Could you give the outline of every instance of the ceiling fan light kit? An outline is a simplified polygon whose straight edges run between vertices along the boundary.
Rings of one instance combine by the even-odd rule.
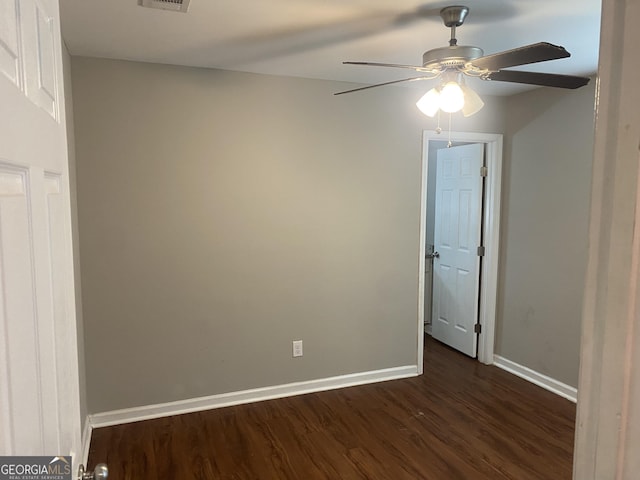
[[[462,25],[469,12],[469,8],[465,6],[447,6],[440,11],[440,15],[446,27],[451,28],[450,46],[431,49],[424,53],[422,66],[392,64],[369,62],[342,62],[346,64],[409,69],[424,75],[358,88],[336,93],[335,95],[350,93],[386,85],[434,79],[440,77],[444,78],[442,83],[422,96],[415,105],[426,115],[432,117],[440,110],[449,113],[461,111],[465,117],[475,114],[483,107],[484,103],[476,92],[464,84],[464,76],[474,77],[486,81],[497,81],[572,89],[580,88],[590,81],[589,77],[511,70],[502,70],[511,67],[570,57],[570,53],[563,47],[544,42],[529,45],[485,56],[481,48],[473,46],[457,46],[456,28]]]
[[[416,104],[421,112],[430,117],[434,117],[439,110],[448,113],[455,113],[461,111],[465,117],[469,117],[482,109],[484,103],[478,94],[466,85],[463,78],[460,74],[453,76],[450,74],[445,74],[445,79],[442,84],[431,89],[420,98]]]

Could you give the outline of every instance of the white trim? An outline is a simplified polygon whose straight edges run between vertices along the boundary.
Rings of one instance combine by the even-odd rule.
[[[486,142],[488,174],[486,185],[484,216],[484,236],[485,256],[482,263],[480,300],[480,322],[482,326],[482,332],[479,337],[478,348],[478,358],[482,363],[489,364],[493,363],[494,350],[496,315],[496,308],[498,292],[498,275],[501,199],[503,150],[503,135],[495,135],[491,141]]]
[[[543,388],[569,400],[575,403],[577,402],[577,388],[573,387],[512,361],[498,355],[494,355],[494,366],[500,368]]]
[[[637,479],[640,468],[640,414],[640,255],[640,161],[638,147],[640,140],[640,93],[638,86],[640,75],[637,46],[640,42],[640,1],[603,0],[602,5],[595,130],[587,275],[583,301],[580,375],[574,455],[574,480],[614,479],[619,480]]]
[[[359,385],[418,376],[417,366],[411,365],[359,373],[350,374],[320,379],[221,394],[178,401],[112,411],[90,415],[91,427],[96,428],[194,412],[292,396],[303,394],[330,390]]]
[[[425,132],[423,132],[422,155],[422,161],[421,165],[422,171],[422,180],[420,200],[419,241],[419,248],[418,269],[419,273],[418,280],[418,309],[417,354],[416,361],[419,375],[423,375],[424,341],[424,334],[425,330],[424,321],[425,293],[426,242],[426,209],[428,177],[428,139]]]
[[[91,416],[86,416],[82,437],[82,442],[81,446],[80,459],[79,463],[86,467],[88,460],[91,439],[93,427],[91,421]]]
[[[484,233],[485,254],[482,264],[480,292],[481,300],[479,318],[482,328],[478,344],[478,361],[491,366],[494,360],[494,351],[498,272],[502,175],[502,159],[503,134],[459,132],[451,132],[451,140],[455,142],[473,142],[486,144],[486,156],[488,171],[485,196],[486,205],[483,225]],[[426,206],[428,179],[428,163],[429,141],[443,141],[442,135],[429,131],[423,131],[421,200],[420,211],[420,229],[418,295],[418,341],[417,364],[421,375],[423,366],[424,314],[424,291],[425,277],[424,266],[426,250]]]

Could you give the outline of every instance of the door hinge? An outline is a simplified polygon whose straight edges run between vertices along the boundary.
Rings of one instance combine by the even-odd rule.
[[[482,329],[480,323],[478,323],[474,325],[474,333],[480,334]]]
[[[484,166],[482,166],[480,170],[480,176],[483,177],[487,177],[488,175],[488,167]]]
[[[477,254],[478,256],[483,257],[485,254],[485,247],[483,246],[478,246],[477,250]]]

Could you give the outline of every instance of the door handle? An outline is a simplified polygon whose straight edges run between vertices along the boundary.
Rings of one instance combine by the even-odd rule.
[[[426,258],[430,259],[439,258],[440,255],[439,252],[435,251],[436,252],[426,254]]]
[[[95,466],[94,472],[86,472],[84,465],[80,465],[78,475],[78,480],[106,480],[108,477],[108,468],[106,464],[102,463]]]

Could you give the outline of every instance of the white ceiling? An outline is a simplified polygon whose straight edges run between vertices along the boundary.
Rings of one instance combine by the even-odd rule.
[[[437,13],[440,8],[456,2],[408,0],[192,0],[187,14],[144,8],[138,5],[138,0],[60,0],[63,36],[71,54],[223,69],[370,84],[410,77],[411,71],[397,69],[342,65],[342,61],[368,61],[420,65],[424,50],[448,45],[449,33]],[[541,41],[564,46],[572,54],[571,58],[542,63],[517,69],[590,76],[597,68],[601,0],[464,0],[471,12],[457,34],[460,45],[476,45],[489,54]],[[526,86],[473,79],[473,88],[484,94],[508,95],[525,90]]]

